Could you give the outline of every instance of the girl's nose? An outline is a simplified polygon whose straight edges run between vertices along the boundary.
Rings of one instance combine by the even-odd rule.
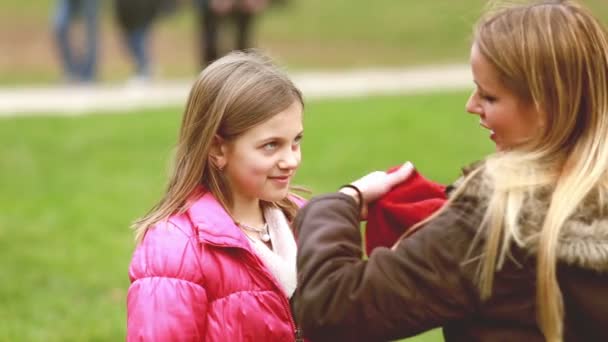
[[[290,150],[285,152],[287,153],[284,153],[283,157],[279,162],[278,166],[282,169],[292,169],[297,168],[300,162],[300,158],[301,154],[299,147],[295,150]]]

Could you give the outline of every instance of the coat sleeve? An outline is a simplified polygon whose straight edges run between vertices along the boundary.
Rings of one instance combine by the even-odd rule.
[[[466,207],[455,201],[415,234],[399,243],[393,250],[382,247],[376,249],[367,260],[362,260],[362,244],[356,202],[350,197],[339,193],[322,196],[312,200],[296,217],[295,226],[299,232],[298,251],[299,287],[293,299],[295,315],[306,336],[315,341],[343,340],[348,341],[389,340],[406,337],[461,319],[472,313],[479,304],[477,292],[469,274],[473,273],[462,263],[479,224],[474,206]]]
[[[171,223],[164,223],[150,229],[134,253],[129,272],[131,282],[127,297],[127,341],[203,341],[206,328],[207,307],[208,301],[201,277],[196,240]]]

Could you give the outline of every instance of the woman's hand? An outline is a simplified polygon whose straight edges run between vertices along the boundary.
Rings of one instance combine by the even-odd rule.
[[[407,179],[414,169],[412,163],[408,161],[401,167],[397,170],[391,173],[387,173],[382,171],[375,171],[351,183],[355,187],[361,192],[361,199],[355,189],[347,187],[340,189],[341,192],[351,196],[358,202],[361,200],[364,202],[359,205],[362,207],[361,213],[361,219],[365,220],[367,216],[367,208],[368,204],[378,199],[392,189],[393,187]]]

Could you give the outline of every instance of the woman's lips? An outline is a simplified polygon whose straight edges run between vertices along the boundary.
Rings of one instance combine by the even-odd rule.
[[[486,129],[490,132],[490,139],[494,141],[496,141],[496,133],[482,122],[480,122],[480,126],[481,126]]]

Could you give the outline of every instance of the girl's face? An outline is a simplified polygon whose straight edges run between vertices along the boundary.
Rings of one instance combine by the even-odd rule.
[[[526,101],[504,86],[496,70],[481,53],[475,43],[472,48],[470,60],[476,88],[470,97],[466,105],[466,109],[470,114],[480,115],[480,125],[490,131],[490,139],[494,141],[497,151],[510,150],[532,138],[539,130],[541,122],[541,117],[533,103]]]
[[[221,148],[225,164],[224,172],[229,181],[234,200],[239,202],[261,200],[273,202],[283,199],[287,196],[291,180],[300,164],[301,158],[300,143],[303,135],[302,106],[296,99],[288,108],[262,123],[250,129],[233,141],[222,143]]]

